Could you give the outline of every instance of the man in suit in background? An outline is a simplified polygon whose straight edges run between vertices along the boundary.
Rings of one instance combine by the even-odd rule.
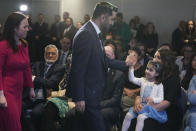
[[[60,37],[62,37],[65,29],[67,28],[66,23],[66,19],[70,17],[69,12],[64,12],[63,15],[63,20],[60,24]]]
[[[65,22],[66,22],[66,27],[63,33],[63,35],[66,35],[68,33],[75,34],[77,32],[77,28],[73,25],[73,20],[70,16],[69,18],[67,18]]]
[[[46,46],[48,35],[48,22],[47,24],[44,20],[44,14],[40,13],[38,16],[38,20],[33,26],[33,30],[34,42],[36,50],[35,49],[36,53],[35,52],[36,56],[35,61],[39,61],[44,59],[43,57],[44,51],[44,47]]]
[[[117,9],[115,6],[110,3],[106,2],[101,2],[96,4],[93,14],[92,19],[79,29],[74,38],[73,43],[72,64],[70,76],[69,85],[66,93],[69,98],[70,96],[76,104],[76,110],[81,113],[83,125],[84,125],[85,131],[105,131],[104,121],[100,109],[100,102],[103,94],[103,90],[105,86],[106,77],[107,75],[108,67],[119,69],[126,69],[126,63],[110,59],[106,57],[103,45],[103,41],[100,34],[106,32],[113,23],[116,15]]]
[[[51,43],[53,43],[58,47],[56,48],[60,48],[59,41],[61,37],[60,30],[61,30],[60,26],[60,22],[61,18],[60,15],[55,15],[55,22],[51,25],[50,32],[50,39]]]
[[[65,65],[67,64],[67,61],[72,59],[72,53],[70,48],[72,44],[72,40],[74,36],[74,34],[70,34],[70,33],[65,35],[61,38],[60,43],[61,49],[60,49],[58,54],[59,56],[58,60],[57,61],[58,64]]]

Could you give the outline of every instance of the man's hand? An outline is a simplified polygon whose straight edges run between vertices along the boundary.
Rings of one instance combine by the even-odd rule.
[[[127,56],[126,61],[126,65],[132,68],[134,67],[137,62],[137,57],[135,56],[131,53]]]
[[[76,103],[76,110],[80,112],[84,112],[85,110],[85,101],[79,101],[77,102]]]

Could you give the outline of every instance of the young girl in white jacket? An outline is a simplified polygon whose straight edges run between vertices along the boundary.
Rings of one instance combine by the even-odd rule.
[[[149,61],[145,72],[145,77],[140,78],[136,78],[134,75],[134,64],[130,67],[129,72],[129,80],[135,84],[142,87],[141,88],[140,93],[142,108],[139,112],[136,113],[134,110],[134,107],[131,107],[125,117],[123,122],[122,131],[127,131],[129,127],[131,124],[131,120],[137,117],[136,131],[141,131],[143,130],[144,122],[145,119],[150,118],[154,119],[161,123],[165,123],[167,120],[167,116],[166,111],[158,112],[154,107],[150,106],[150,103],[159,103],[164,100],[164,95],[162,81],[162,74],[161,76],[162,70],[163,68],[161,63],[153,61]]]

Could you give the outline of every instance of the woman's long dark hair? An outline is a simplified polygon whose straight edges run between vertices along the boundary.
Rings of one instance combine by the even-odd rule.
[[[20,13],[16,12],[12,13],[8,16],[8,17],[5,23],[3,30],[2,36],[0,40],[7,40],[10,46],[14,52],[17,52],[18,48],[17,47],[15,37],[14,39],[15,33],[15,28],[18,28],[19,27],[22,20],[26,18],[26,16]],[[26,47],[27,42],[25,40],[21,40],[21,41]]]
[[[162,73],[162,79],[165,80],[169,78],[169,77],[174,75],[178,77],[179,77],[179,71],[178,67],[175,63],[176,59],[175,54],[171,51],[164,49],[159,49],[158,51],[160,54],[161,60],[162,66],[163,64],[163,69],[164,71]]]
[[[195,56],[196,58],[196,53],[194,54],[192,55],[194,56],[192,56],[190,61],[185,75],[181,83],[181,85],[186,91],[188,89],[191,78],[192,80],[194,69],[192,67],[192,62],[194,58]]]
[[[186,30],[188,35],[189,33],[193,34],[195,30],[195,22],[193,20],[189,20],[187,23]],[[188,23],[192,21],[193,23],[193,29],[191,31],[189,28],[189,24]]]
[[[150,23],[147,23],[144,30],[144,34],[145,36],[149,35],[148,28],[149,25],[152,25],[153,26],[153,30],[152,34],[156,34],[155,30],[155,26],[152,22],[148,22]]]

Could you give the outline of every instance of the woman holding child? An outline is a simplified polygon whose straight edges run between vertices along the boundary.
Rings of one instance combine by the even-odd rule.
[[[178,69],[175,64],[175,55],[170,51],[161,49],[161,50],[156,51],[153,61],[155,61],[160,62],[163,66],[163,70],[162,75],[164,79],[162,80],[164,96],[164,100],[157,104],[150,102],[150,106],[154,107],[158,112],[164,111],[165,110],[167,115],[167,119],[166,123],[161,123],[151,118],[147,118],[144,122],[144,126],[143,131],[176,131],[179,129],[180,121],[181,123],[179,116],[179,109],[177,105],[177,99],[179,95],[180,91],[180,81]],[[135,104],[133,108],[133,111],[137,113],[141,111],[143,107],[141,103],[141,101],[140,96],[138,96],[135,101]],[[134,118],[129,129],[130,131],[134,131],[135,129],[136,120]]]

